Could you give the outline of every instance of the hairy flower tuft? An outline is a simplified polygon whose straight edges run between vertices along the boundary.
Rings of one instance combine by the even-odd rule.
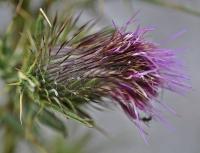
[[[155,110],[155,105],[159,102],[158,97],[162,89],[167,89],[174,92],[181,92],[190,87],[185,83],[186,79],[185,74],[181,72],[182,66],[177,59],[176,54],[174,50],[162,48],[158,45],[145,39],[145,34],[153,29],[149,28],[142,28],[138,27],[135,32],[127,32],[127,25],[120,28],[114,28],[113,30],[105,29],[95,33],[85,36],[78,40],[74,41],[77,37],[88,25],[88,23],[78,29],[70,39],[60,45],[53,45],[48,51],[49,60],[46,64],[42,64],[36,74],[40,71],[45,71],[42,76],[45,81],[41,86],[46,90],[41,90],[42,93],[47,93],[46,89],[48,89],[49,94],[43,94],[45,98],[51,101],[56,105],[62,106],[67,114],[68,116],[71,111],[80,116],[90,117],[79,108],[78,105],[93,102],[100,104],[104,103],[103,97],[109,98],[119,105],[140,130],[144,133],[141,123],[150,120],[151,118],[162,121],[159,111]]]

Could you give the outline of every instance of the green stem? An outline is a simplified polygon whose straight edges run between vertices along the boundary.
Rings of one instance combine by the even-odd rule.
[[[11,128],[10,127],[6,127],[5,129],[4,138],[4,146],[3,153],[14,153],[15,152],[16,144],[16,138]]]

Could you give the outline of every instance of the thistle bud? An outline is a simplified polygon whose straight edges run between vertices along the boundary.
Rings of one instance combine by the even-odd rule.
[[[145,122],[151,119],[155,119],[162,120],[159,114],[155,108],[161,90],[166,89],[175,92],[180,92],[190,87],[184,82],[186,81],[185,74],[180,70],[182,66],[178,60],[174,50],[162,48],[157,44],[149,41],[144,37],[146,33],[152,30],[151,28],[142,28],[138,27],[134,32],[127,32],[126,25],[121,28],[115,28],[112,30],[104,30],[85,36],[77,41],[70,40],[64,45],[53,47],[50,53],[50,61],[47,66],[46,76],[57,90],[57,97],[61,104],[70,107],[70,105],[66,105],[69,101],[77,108],[80,103],[88,102],[89,103],[96,102],[99,104],[103,103],[103,96],[118,104],[127,115],[144,134],[144,132],[141,123]],[[83,26],[77,31],[80,33],[84,26]]]

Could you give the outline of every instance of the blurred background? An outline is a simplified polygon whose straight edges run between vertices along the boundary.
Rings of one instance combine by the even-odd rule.
[[[199,68],[200,64],[199,60],[200,56],[200,0],[91,0],[59,0],[52,2],[48,10],[48,14],[53,15],[57,12],[68,14],[67,8],[73,6],[74,13],[83,12],[80,22],[84,22],[92,18],[99,18],[99,22],[97,28],[108,25],[112,25],[112,19],[119,26],[123,24],[138,11],[135,24],[130,25],[129,30],[134,30],[137,25],[146,26],[152,26],[157,29],[148,35],[148,39],[153,40],[159,43],[163,46],[180,50],[179,56],[185,63],[186,69],[190,76],[193,89],[187,95],[181,96],[172,93],[164,92],[162,99],[178,113],[177,117],[167,112],[163,113],[175,129],[172,130],[161,124],[154,121],[150,122],[148,132],[149,144],[146,145],[135,127],[122,112],[114,110],[106,110],[102,113],[91,109],[91,113],[95,118],[97,123],[108,133],[107,136],[93,129],[89,129],[71,121],[65,121],[69,129],[69,135],[64,142],[59,142],[59,135],[56,143],[48,148],[57,147],[67,147],[82,148],[82,150],[76,152],[85,153],[167,153],[199,153],[200,151],[200,91],[200,72]],[[15,10],[15,6],[12,1],[0,1],[0,36],[2,36],[13,17]],[[39,7],[48,7],[43,5],[43,0],[31,0],[30,6],[30,12],[35,13],[39,10]],[[25,141],[19,143],[17,150],[20,153],[35,152]],[[49,140],[53,137],[57,137],[57,133],[46,127],[40,126],[44,134],[45,140]],[[5,102],[6,96],[1,93],[0,98],[1,104]],[[184,33],[175,39],[173,38],[175,33]],[[0,80],[0,89],[3,88],[3,82]],[[1,145],[4,140],[0,139]],[[0,138],[3,132],[0,131]],[[72,151],[67,152],[72,153]]]

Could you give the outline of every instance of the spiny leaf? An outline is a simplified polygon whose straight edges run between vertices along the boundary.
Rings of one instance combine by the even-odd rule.
[[[50,27],[52,27],[52,25],[45,12],[44,12],[42,8],[40,8],[40,11],[43,16],[47,22]]]
[[[79,116],[78,115],[74,113],[69,111],[65,111],[66,116],[72,119],[74,119],[74,120],[84,124],[85,125],[89,127],[94,127],[94,123],[93,120],[92,120],[88,118],[84,119]]]
[[[39,113],[38,118],[41,122],[42,123],[58,131],[59,132],[60,132],[65,136],[67,135],[67,131],[66,127],[61,119],[59,118],[53,113],[46,109],[45,109]]]
[[[16,133],[21,134],[19,133],[23,132],[23,128],[16,117],[9,112],[7,113],[5,113],[2,117],[2,119],[3,125],[7,125],[15,131]]]
[[[35,38],[41,38],[42,34],[44,31],[45,26],[44,25],[44,20],[42,16],[40,15],[39,15],[34,25],[35,27],[34,26],[35,31],[34,29],[34,34]]]

